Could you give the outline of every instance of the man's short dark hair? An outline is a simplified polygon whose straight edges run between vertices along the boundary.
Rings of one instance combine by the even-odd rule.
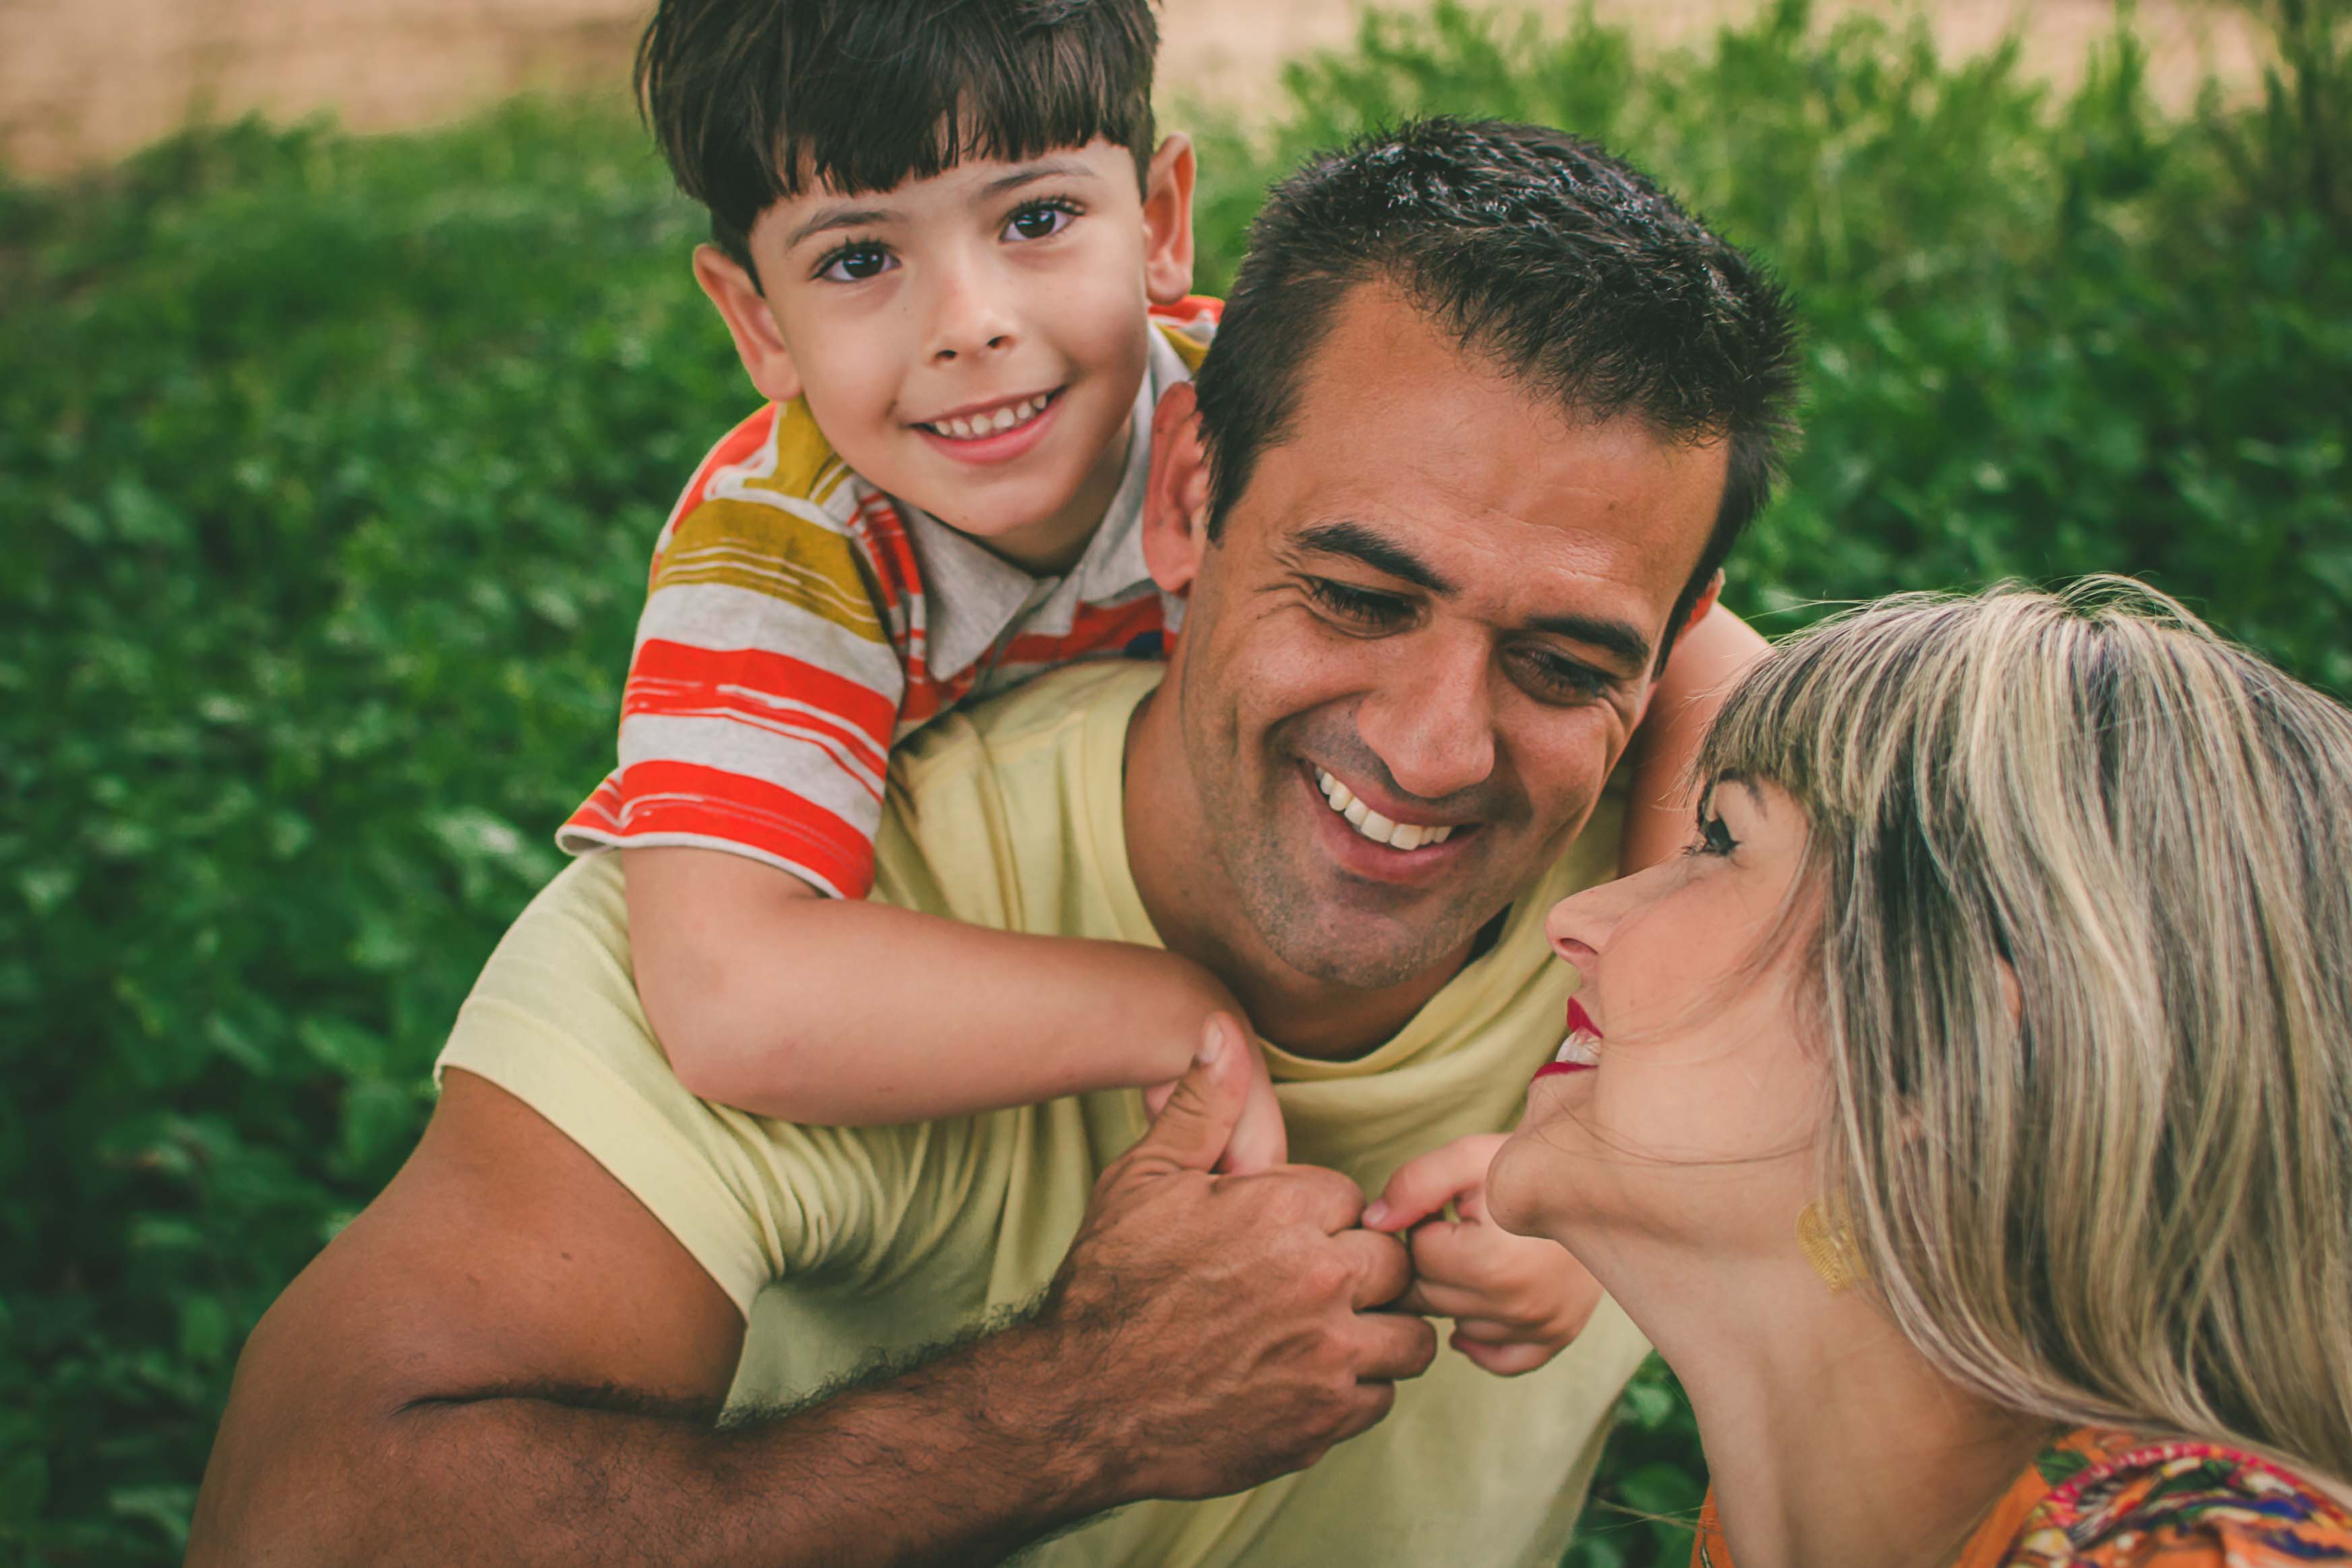
[[[1258,217],[1196,390],[1211,472],[1210,537],[1245,490],[1260,453],[1285,439],[1302,374],[1350,289],[1374,280],[1393,286],[1473,353],[1580,416],[1599,420],[1632,415],[1671,441],[1729,440],[1729,475],[1710,539],[1667,626],[1667,643],[1767,498],[1793,426],[1797,342],[1787,298],[1761,267],[1689,215],[1641,173],[1582,140],[1548,128],[1433,117],[1362,137],[1276,185]]]
[[[635,79],[641,107],[681,188],[710,211],[713,240],[749,271],[748,231],[767,207],[818,184],[849,194],[887,190],[910,179],[931,177],[974,155],[1018,161],[1102,138],[1128,146],[1144,180],[1155,142],[1150,98],[1157,34],[1150,0],[660,0],[637,51]]]

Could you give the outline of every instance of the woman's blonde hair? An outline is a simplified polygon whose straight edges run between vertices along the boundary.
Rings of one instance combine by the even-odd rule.
[[[2006,587],[1973,597],[1904,596],[1871,605],[1789,639],[1729,696],[1698,763],[1702,777],[1775,783],[1794,795],[1810,822],[1804,945],[1834,1095],[1823,1141],[1823,1198],[1845,1217],[1866,1280],[1906,1335],[1948,1375],[2000,1405],[2057,1420],[2230,1437],[2282,1452],[2337,1479],[2352,1478],[2352,713],[2216,635],[2176,602],[2127,579],[2097,578],[2053,595]]]

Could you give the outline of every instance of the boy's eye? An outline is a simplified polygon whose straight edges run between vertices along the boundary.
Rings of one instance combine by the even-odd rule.
[[[896,258],[883,247],[872,244],[857,244],[841,247],[828,254],[820,263],[816,276],[821,279],[842,282],[860,281],[877,276],[898,265]]]
[[[1068,202],[1055,198],[1028,204],[1016,210],[1006,223],[1003,237],[1009,239],[1032,240],[1048,237],[1066,227],[1076,215],[1075,207]]]
[[[1332,580],[1311,576],[1302,579],[1307,595],[1332,616],[1365,630],[1386,630],[1403,624],[1412,615],[1411,604],[1396,595],[1357,587]]]

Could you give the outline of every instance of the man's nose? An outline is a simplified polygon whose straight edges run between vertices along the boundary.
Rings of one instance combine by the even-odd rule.
[[[1419,646],[1398,648],[1381,684],[1360,701],[1355,718],[1360,738],[1377,753],[1400,789],[1426,800],[1435,800],[1486,782],[1495,766],[1493,669],[1486,639],[1465,629],[1461,635],[1412,639]]]
[[[998,352],[1013,345],[1017,330],[1003,288],[983,258],[958,256],[935,269],[931,292],[930,357],[937,363]]]

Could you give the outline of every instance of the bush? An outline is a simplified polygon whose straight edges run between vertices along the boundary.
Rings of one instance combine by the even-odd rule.
[[[376,140],[246,124],[187,134],[76,188],[0,187],[0,506],[17,542],[0,606],[0,1062],[16,1084],[0,1121],[0,1551],[58,1563],[172,1560],[241,1339],[278,1289],[397,1166],[426,1107],[426,1068],[457,1004],[504,924],[556,865],[551,830],[604,769],[648,544],[686,469],[750,396],[683,264],[700,230],[630,124],[526,103],[442,133]],[[1903,588],[2118,568],[2149,575],[2305,679],[2351,688],[2352,539],[2343,388],[2352,384],[2352,268],[2286,121],[2266,108],[2166,120],[2148,104],[2128,37],[2106,44],[2080,91],[2059,100],[2021,75],[2012,51],[1945,63],[1919,33],[1854,19],[1822,30],[1792,2],[1696,51],[1651,55],[1589,18],[1558,30],[1445,6],[1420,21],[1372,16],[1354,48],[1292,68],[1288,113],[1270,132],[1204,133],[1203,285],[1222,282],[1266,178],[1347,130],[1426,108],[1552,121],[1625,150],[1772,260],[1797,288],[1812,336],[1808,438],[1782,497],[1736,563],[1730,598],[1778,631],[1831,601]],[[1701,1481],[1687,1407],[1656,1367],[1633,1386],[1578,1564],[1674,1563]]]

